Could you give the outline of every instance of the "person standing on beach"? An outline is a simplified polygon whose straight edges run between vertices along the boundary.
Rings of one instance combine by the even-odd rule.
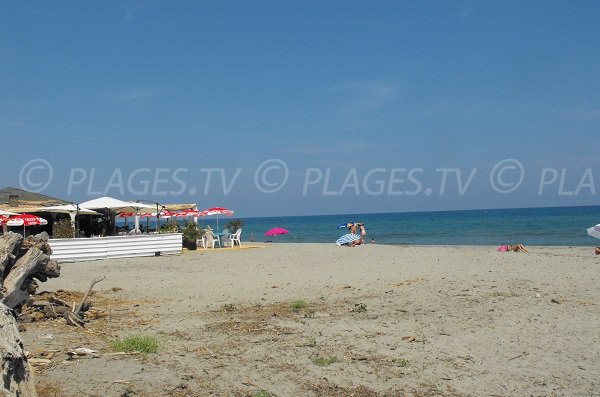
[[[361,238],[360,237],[361,244],[366,244],[366,242],[365,238],[367,234],[366,231],[365,225],[362,223],[360,223],[359,226],[360,230],[360,234]]]

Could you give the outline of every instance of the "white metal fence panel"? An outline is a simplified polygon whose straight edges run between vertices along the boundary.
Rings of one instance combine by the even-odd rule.
[[[162,255],[177,254],[181,253],[182,247],[182,236],[179,232],[170,234],[140,235],[84,238],[70,239],[50,239],[49,242],[53,252],[50,258],[61,262],[66,262],[129,257]]]

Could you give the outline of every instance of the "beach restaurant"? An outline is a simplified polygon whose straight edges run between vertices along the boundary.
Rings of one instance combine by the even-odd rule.
[[[197,204],[163,204],[142,200],[126,201],[108,197],[102,197],[82,203],[73,203],[65,200],[15,188],[8,187],[0,190],[0,209],[2,213],[19,215],[5,215],[2,222],[2,234],[10,230],[26,236],[46,231],[51,237],[49,243],[53,251],[51,258],[59,262],[176,254],[182,253],[182,233],[160,232],[160,216],[164,211],[197,210]],[[123,218],[123,214],[134,219],[130,230],[125,216],[125,226],[118,227],[118,217]],[[157,219],[153,228],[149,227],[149,214]],[[140,217],[146,214],[146,227],[140,225]]]

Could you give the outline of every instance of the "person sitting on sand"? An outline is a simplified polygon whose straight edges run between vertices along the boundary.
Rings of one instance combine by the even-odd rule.
[[[517,252],[528,252],[527,248],[525,248],[523,244],[517,243],[519,244],[511,245],[505,244],[498,247],[498,251],[501,252],[510,252],[508,251]]]
[[[363,238],[361,237],[358,239],[356,239],[349,244],[350,247],[354,247],[363,243]],[[350,233],[354,235],[358,235],[357,232],[357,226],[358,225],[354,224],[350,227]]]
[[[600,255],[600,247],[596,247],[595,250],[595,255]]]
[[[356,224],[348,224],[348,230],[350,232],[346,234],[338,239],[335,243],[339,246],[345,246],[354,247],[361,244],[361,237],[357,233]]]

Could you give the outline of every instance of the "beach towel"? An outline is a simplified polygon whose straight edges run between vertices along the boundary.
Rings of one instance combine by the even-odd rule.
[[[349,233],[348,233],[339,238],[336,242],[337,245],[340,246],[345,244],[349,244],[356,240],[360,240],[360,235]]]
[[[507,245],[502,245],[498,247],[497,251],[500,252],[507,252],[509,248],[509,246]]]

